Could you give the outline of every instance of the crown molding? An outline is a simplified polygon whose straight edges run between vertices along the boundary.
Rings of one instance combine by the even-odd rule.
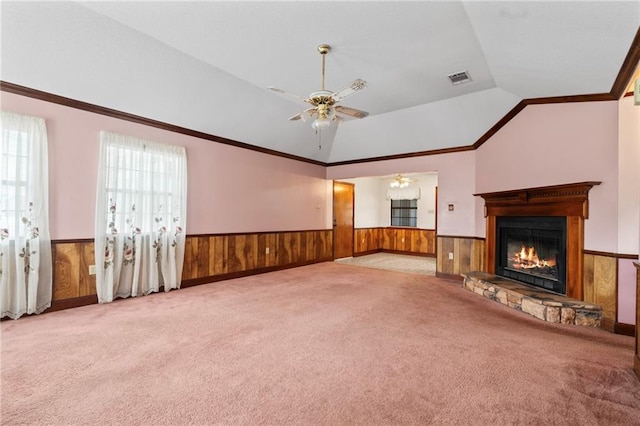
[[[625,95],[625,91],[634,74],[634,73],[640,62],[640,27],[639,27],[634,38],[616,79],[612,86],[610,93],[617,99],[621,98]]]
[[[327,163],[277,151],[237,141],[159,121],[109,108],[50,93],[4,81],[0,81],[0,91],[11,93],[89,112],[148,126],[172,132],[253,151],[312,164],[326,167]]]

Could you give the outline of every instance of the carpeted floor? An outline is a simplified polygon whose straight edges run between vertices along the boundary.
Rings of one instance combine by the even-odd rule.
[[[419,274],[435,276],[436,268],[436,258],[407,255],[381,252],[363,256],[345,258],[336,260],[336,262],[346,264],[357,266],[394,271]]]
[[[637,425],[640,418],[640,383],[631,370],[633,338],[589,328],[546,323],[466,291],[455,283],[423,275],[376,270],[329,262],[310,266],[183,289],[176,291],[2,322],[1,412],[3,425],[160,425],[266,425],[517,424]]]

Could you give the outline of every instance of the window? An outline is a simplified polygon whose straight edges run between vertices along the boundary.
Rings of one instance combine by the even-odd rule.
[[[391,200],[391,226],[396,226],[417,227],[417,199],[413,199],[409,200]]]
[[[100,153],[96,209],[96,281],[99,303],[107,303],[118,297],[139,296],[158,291],[162,285],[166,291],[180,286],[184,253],[186,213],[186,153],[184,147],[161,144],[132,137],[105,132],[100,133]]]
[[[29,148],[28,134],[15,128],[10,128],[3,131],[2,152],[2,168],[0,202],[1,209],[0,220],[0,226],[9,239],[15,239],[21,224],[21,213],[28,204],[27,193],[28,152]]]
[[[0,144],[0,306],[3,317],[18,318],[24,314],[40,313],[51,305],[52,275],[51,250],[48,221],[48,169],[47,138],[45,121],[41,118],[26,116],[3,111],[1,115],[1,124],[2,136]]]
[[[180,159],[180,155],[168,155],[161,151],[155,151],[146,143],[139,149],[135,149],[129,146],[117,145],[110,145],[106,147],[107,164],[106,177],[105,200],[108,200],[103,209],[104,220],[114,224],[116,230],[122,232],[126,229],[133,227],[143,234],[152,233],[158,225],[165,226],[173,220],[171,207],[174,206],[174,195],[177,176],[178,163]],[[113,232],[110,228],[107,233]]]

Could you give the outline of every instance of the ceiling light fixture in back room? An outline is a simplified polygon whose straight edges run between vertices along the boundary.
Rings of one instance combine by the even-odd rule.
[[[313,119],[312,126],[317,132],[330,127],[333,122],[339,123],[346,119],[353,118],[360,119],[366,117],[369,113],[367,112],[336,104],[345,98],[365,88],[367,85],[366,81],[359,79],[353,81],[338,91],[332,92],[325,89],[325,58],[331,49],[330,45],[324,44],[320,44],[317,48],[322,57],[322,90],[311,93],[309,98],[305,98],[285,92],[284,90],[269,86],[268,89],[278,93],[286,95],[296,100],[308,103],[313,106],[289,118],[292,122],[302,119],[303,122]]]
[[[398,174],[389,184],[391,188],[404,188],[408,187],[410,183],[415,182],[416,182],[416,180],[405,177],[400,174]]]

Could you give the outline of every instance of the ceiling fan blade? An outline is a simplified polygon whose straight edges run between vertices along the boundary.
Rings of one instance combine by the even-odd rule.
[[[336,103],[345,98],[365,88],[367,85],[366,81],[360,79],[356,79],[348,85],[337,91],[332,94],[331,96]]]
[[[286,96],[292,99],[305,103],[308,101],[304,98],[294,94],[292,94],[281,89],[270,86],[266,88],[272,91]]]
[[[335,109],[337,113],[341,114],[360,119],[363,118],[367,117],[370,113],[363,111],[348,107],[337,105]]]

